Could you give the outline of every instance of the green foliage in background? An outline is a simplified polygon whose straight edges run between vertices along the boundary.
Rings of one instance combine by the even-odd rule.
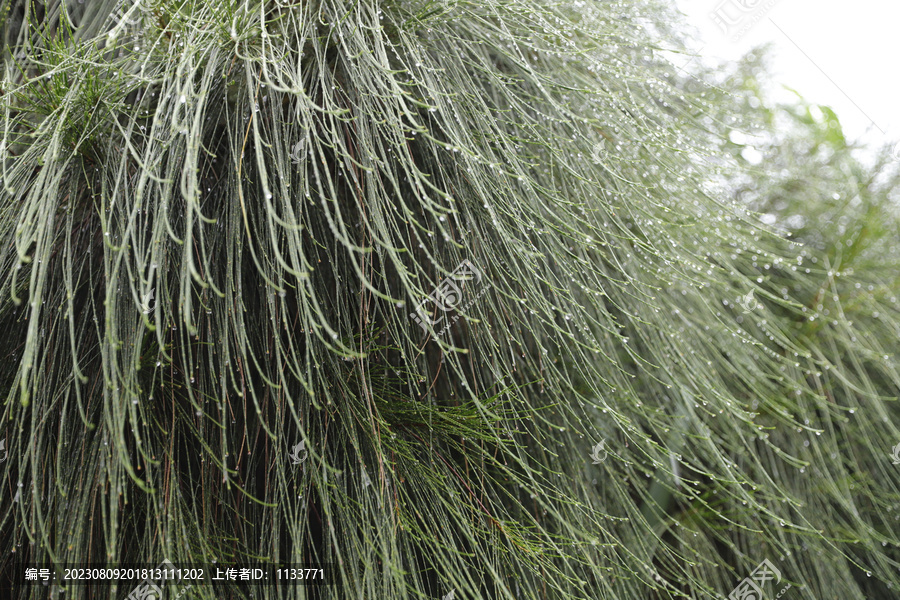
[[[714,72],[691,79],[668,62],[684,48],[672,10],[657,0],[562,2],[538,0],[204,0],[66,1],[0,0],[4,40],[0,142],[0,417],[9,459],[0,464],[0,566],[8,574],[20,560],[61,563],[328,563],[334,588],[259,588],[253,598],[440,598],[605,599],[722,598],[766,558],[779,568],[790,599],[889,598],[899,590],[900,466],[891,465],[890,448],[899,442],[896,168],[859,162],[831,111],[803,104],[766,108],[752,58],[727,82]],[[130,589],[69,586],[52,598],[123,598]],[[450,312],[422,300],[452,281],[462,288]],[[196,586],[192,598],[249,598],[247,590]],[[463,284],[452,273],[466,260],[478,271]],[[47,597],[43,587],[19,587],[15,598]]]

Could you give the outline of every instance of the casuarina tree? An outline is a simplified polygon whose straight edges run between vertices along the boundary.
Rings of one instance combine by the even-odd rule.
[[[741,178],[782,167],[789,152],[763,166],[743,165],[727,142],[742,91],[686,79],[667,59],[684,48],[674,10],[657,0],[554,2],[542,0],[0,0],[3,35],[0,226],[0,388],[4,462],[0,463],[1,582],[15,598],[122,598],[149,590],[143,575],[110,585],[74,583],[62,568],[170,564],[205,571],[205,581],[155,581],[170,596],[205,598],[573,599],[754,598],[751,585],[788,599],[889,598],[898,592],[899,479],[890,451],[898,441],[897,281],[878,256],[838,231],[842,206],[832,204],[831,246],[791,238],[749,212],[802,196],[810,219],[816,196],[863,186],[863,167],[847,158],[816,186],[810,170],[755,186],[753,201],[731,191]],[[218,568],[268,568],[270,582],[208,582]],[[323,581],[271,581],[286,564],[322,569]],[[893,220],[872,211],[868,240],[890,233]],[[29,564],[57,569],[55,581],[24,580]],[[888,191],[867,190],[864,205],[885,208]],[[874,270],[842,266],[851,254]]]

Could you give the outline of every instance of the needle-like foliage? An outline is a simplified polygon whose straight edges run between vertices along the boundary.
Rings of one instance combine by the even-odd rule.
[[[706,91],[685,88],[661,51],[681,49],[670,10],[658,2],[510,0],[91,0],[0,0],[4,36],[0,210],[0,414],[9,456],[0,466],[0,559],[12,570],[21,560],[72,564],[170,561],[183,564],[326,563],[333,587],[259,587],[254,598],[721,598],[766,557],[777,565],[794,598],[885,598],[897,591],[898,468],[889,461],[898,433],[896,334],[900,324],[893,278],[867,296],[851,293],[864,274],[842,271],[833,256],[807,269],[809,252],[756,224],[742,203],[709,184],[724,172],[709,134],[728,132]],[[129,590],[53,584],[52,598],[123,597]],[[197,586],[189,591],[197,598],[245,598],[246,589]],[[15,597],[46,597],[46,587],[20,586]]]

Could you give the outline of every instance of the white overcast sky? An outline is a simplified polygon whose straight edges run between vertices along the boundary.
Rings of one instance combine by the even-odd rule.
[[[715,59],[734,60],[758,45],[768,42],[773,44],[771,75],[774,82],[797,89],[808,101],[833,107],[842,123],[847,137],[875,146],[900,142],[900,72],[898,65],[900,49],[900,2],[891,0],[676,0],[676,4],[687,17],[687,26],[696,28],[698,36],[693,49],[702,56]],[[718,11],[734,22],[743,19],[739,28],[759,19],[754,25],[735,41],[724,32],[709,15]]]

